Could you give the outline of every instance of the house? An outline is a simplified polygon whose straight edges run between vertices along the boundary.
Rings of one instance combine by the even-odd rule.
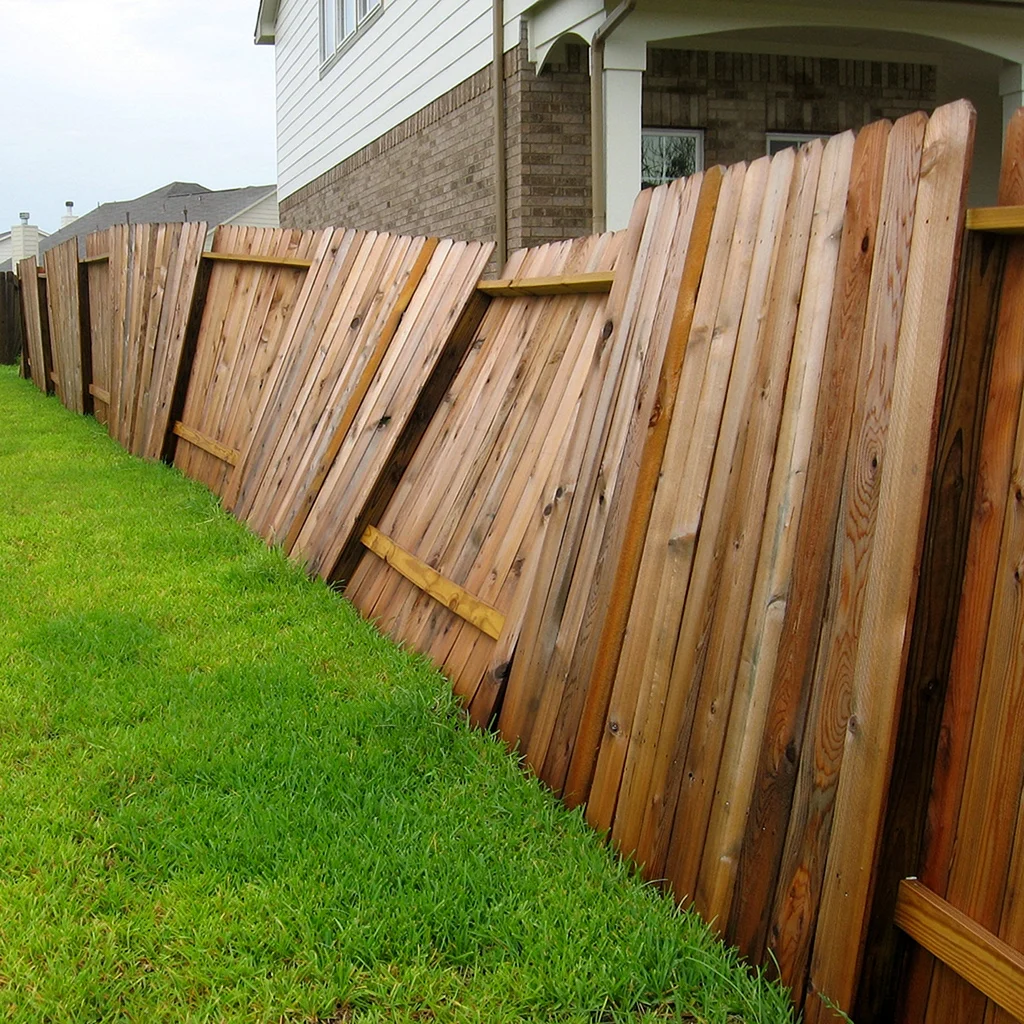
[[[210,190],[197,183],[173,182],[133,200],[105,203],[78,217],[66,217],[63,226],[40,243],[40,253],[72,237],[78,237],[84,255],[84,236],[115,224],[206,221],[210,228],[207,243],[211,242],[213,229],[220,224],[272,227],[279,226],[276,185],[253,186],[224,190]]]
[[[979,111],[971,203],[994,203],[1004,124],[1024,97],[1024,3],[1016,0],[625,0],[611,11],[595,0],[259,0],[255,42],[275,44],[281,224],[303,227],[331,224],[496,239],[508,249],[625,224],[638,188],[706,166],[753,158],[816,135],[829,134],[967,96]],[[592,135],[592,107],[600,112]]]
[[[48,233],[29,223],[30,214],[22,213],[19,224],[6,231],[0,231],[0,273],[12,270],[17,261],[27,256],[38,256],[40,241],[48,237]]]

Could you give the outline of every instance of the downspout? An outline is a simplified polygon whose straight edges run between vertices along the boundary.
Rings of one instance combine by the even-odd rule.
[[[507,163],[505,117],[504,58],[504,0],[492,0],[493,28],[492,88],[494,104],[495,209],[495,258],[499,276],[504,266],[508,253],[507,230]]]
[[[597,234],[606,231],[607,215],[604,105],[603,77],[605,41],[636,7],[636,0],[622,0],[595,32],[591,45],[591,99],[592,173],[591,178],[593,221],[593,232]]]

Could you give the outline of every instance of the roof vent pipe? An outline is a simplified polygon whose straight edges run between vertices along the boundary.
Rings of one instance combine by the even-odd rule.
[[[603,83],[605,42],[611,34],[636,7],[636,0],[623,0],[609,15],[594,34],[591,45],[591,78],[592,192],[593,230],[595,234],[605,232],[607,222],[604,96]]]

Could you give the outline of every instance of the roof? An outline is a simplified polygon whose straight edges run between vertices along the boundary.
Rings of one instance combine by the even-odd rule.
[[[105,203],[82,215],[73,222],[50,235],[39,244],[41,253],[72,237],[80,237],[116,224],[131,223],[162,223],[192,221],[205,221],[211,226],[226,222],[276,191],[276,184],[213,191],[197,183],[172,182],[133,200]]]
[[[274,44],[276,35],[276,23],[279,5],[279,0],[260,0],[254,36],[256,44]]]

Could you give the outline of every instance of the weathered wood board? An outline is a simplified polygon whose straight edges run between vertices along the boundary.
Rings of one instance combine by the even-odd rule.
[[[252,424],[224,492],[227,505],[257,533],[291,552],[297,546],[313,571],[329,577],[343,548],[349,543],[371,493],[377,486],[425,383],[442,357],[464,310],[469,306],[490,251],[487,245],[338,229],[321,235],[275,361],[269,368]]]
[[[572,447],[573,426],[600,380],[601,346],[608,340],[605,294],[493,298],[462,366],[376,528],[435,572],[504,615],[504,629],[497,641],[404,578],[375,554],[366,553],[345,590],[358,607],[389,633],[426,652],[450,675],[457,691],[469,705],[484,691],[473,715],[486,722],[498,687],[484,680],[502,681],[502,660],[507,661],[525,611],[524,597],[536,568],[545,530],[578,483],[583,446]],[[546,246],[513,255],[505,276],[524,279],[613,270],[617,276],[632,262],[627,249],[639,242],[639,231],[625,237],[609,235]]]
[[[83,338],[82,309],[79,282],[79,263],[78,238],[74,237],[46,251],[44,258],[47,282],[47,296],[53,366],[57,396],[67,408],[80,414],[85,412],[88,399],[88,356],[84,357],[88,338]]]
[[[31,379],[37,388],[45,394],[53,392],[53,362],[50,342],[45,278],[40,277],[35,257],[29,257],[18,262],[18,269],[25,335]]]
[[[116,226],[85,236],[85,261],[89,309],[91,369],[91,380],[87,382],[95,419],[109,427],[112,381],[112,355],[115,349],[114,279],[111,269],[111,251],[126,244],[127,226]]]
[[[172,405],[182,372],[187,375],[190,367],[182,366],[185,337],[206,231],[206,223],[194,222],[183,224],[132,224],[109,252],[109,265],[114,285],[112,290],[113,346],[110,356],[110,403],[107,423],[112,436],[132,453],[151,460],[161,459],[172,427]]]
[[[214,493],[223,494],[232,471],[231,452],[236,456],[247,438],[270,373],[278,360],[284,335],[307,273],[306,267],[245,260],[215,260],[210,271],[193,360],[174,453],[174,463],[183,473],[207,485]],[[212,253],[300,260],[307,260],[323,239],[323,232],[221,226],[215,230]]]

